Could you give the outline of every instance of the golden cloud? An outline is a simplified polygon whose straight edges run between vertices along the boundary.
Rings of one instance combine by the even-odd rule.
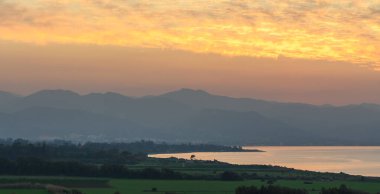
[[[206,53],[213,53],[232,56],[244,56],[276,58],[280,56],[294,58],[349,62],[353,63],[366,64],[378,69],[380,62],[380,3],[376,1],[346,0],[348,1],[316,0],[250,1],[246,0],[163,0],[159,1],[139,0],[19,0],[0,0],[0,39],[7,40],[40,44],[57,43],[70,44],[88,44],[115,45],[133,47],[164,48]]]

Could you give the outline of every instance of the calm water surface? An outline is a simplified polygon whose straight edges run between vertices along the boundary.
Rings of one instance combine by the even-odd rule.
[[[352,147],[320,146],[316,147],[306,146],[293,146],[289,147],[285,146],[272,146],[268,147],[245,147],[245,149],[259,149],[266,152],[216,152],[165,154],[150,155],[153,157],[164,158],[173,157],[189,159],[192,154],[196,155],[196,159],[209,160],[215,160],[236,164],[267,164],[283,166],[299,169],[326,172],[344,172],[350,174],[372,176],[380,176],[380,146],[372,147]]]

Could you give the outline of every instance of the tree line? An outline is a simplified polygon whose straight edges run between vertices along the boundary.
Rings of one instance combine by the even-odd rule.
[[[16,159],[22,157],[29,157],[42,158],[46,160],[72,160],[90,163],[96,163],[107,164],[111,163],[116,164],[135,164],[145,160],[147,158],[147,154],[154,153],[186,152],[198,152],[207,151],[211,152],[222,151],[238,151],[243,149],[240,147],[236,147],[202,144],[178,144],[172,145],[164,143],[155,143],[151,141],[141,141],[129,143],[97,143],[93,142],[79,143],[75,143],[67,141],[63,141],[59,140],[46,142],[33,142],[21,139],[15,140],[0,140],[0,156],[6,157],[8,159]]]
[[[88,164],[75,161],[49,161],[36,158],[19,158],[15,160],[11,160],[4,158],[0,158],[0,175],[31,175],[36,176],[40,175],[49,176],[72,176],[99,177],[122,178],[147,179],[188,179],[192,178],[191,176],[173,171],[169,169],[161,168],[163,169],[148,168],[137,170],[128,169],[128,167],[124,165],[114,164],[103,164],[99,165],[93,164]]]
[[[253,186],[243,186],[239,187],[235,190],[235,194],[309,194],[308,190],[302,189],[290,188],[286,187],[271,185],[267,186],[263,186],[259,187]],[[318,193],[323,194],[370,194],[365,192],[354,190],[349,188],[345,185],[341,185],[340,187],[336,188],[322,188],[322,190]]]

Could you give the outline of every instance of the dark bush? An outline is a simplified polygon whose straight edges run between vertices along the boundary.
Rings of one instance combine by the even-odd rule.
[[[247,186],[238,187],[235,192],[235,194],[308,194],[307,190],[289,188],[285,187],[275,186],[269,185],[271,186],[263,186],[260,188],[258,188],[254,186],[246,187]]]
[[[235,181],[242,180],[242,177],[238,174],[234,172],[228,171],[226,171],[222,173],[221,176],[221,180],[228,181]]]
[[[321,192],[321,194],[370,194],[365,192],[353,190],[349,188],[345,185],[342,185],[338,188],[333,188],[327,189],[323,188]]]

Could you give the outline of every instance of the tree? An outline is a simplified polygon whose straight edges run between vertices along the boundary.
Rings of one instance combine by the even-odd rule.
[[[239,187],[235,190],[235,194],[307,194],[309,193],[305,190],[289,188],[285,187],[275,186],[269,185],[271,186],[263,186],[260,188],[258,188],[254,186],[247,187],[245,186]]]
[[[228,181],[233,181],[242,180],[241,176],[238,174],[234,172],[228,171],[226,171],[222,173],[221,176],[221,180]]]
[[[342,185],[338,188],[333,188],[327,189],[323,188],[321,192],[321,194],[367,194],[369,193],[353,190],[349,188],[345,185],[344,184]]]

